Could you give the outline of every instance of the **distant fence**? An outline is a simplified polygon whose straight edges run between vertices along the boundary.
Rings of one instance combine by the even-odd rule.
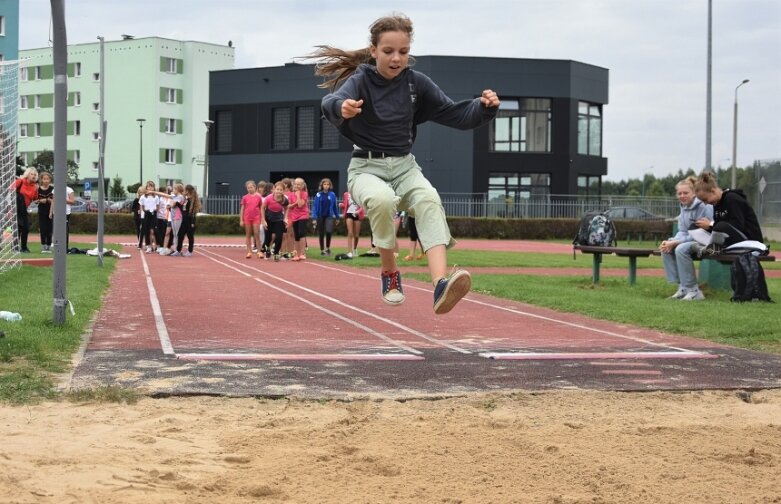
[[[578,218],[588,211],[597,210],[605,210],[612,207],[638,207],[658,216],[668,218],[677,216],[680,212],[680,205],[675,197],[660,197],[614,196],[588,197],[569,195],[548,195],[529,198],[504,199],[490,198],[487,193],[440,193],[447,215],[457,217],[485,217],[532,218]],[[241,195],[211,195],[203,199],[204,212],[219,215],[235,215],[239,214]]]

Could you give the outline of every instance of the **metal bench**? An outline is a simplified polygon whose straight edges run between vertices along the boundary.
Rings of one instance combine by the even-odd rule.
[[[629,259],[628,272],[628,280],[630,285],[636,284],[637,257],[649,257],[659,250],[653,249],[629,248],[580,245],[574,245],[574,250],[578,250],[585,254],[592,254],[593,258],[592,263],[592,283],[598,283],[600,278],[600,268],[603,254],[614,255],[618,257],[625,257]]]

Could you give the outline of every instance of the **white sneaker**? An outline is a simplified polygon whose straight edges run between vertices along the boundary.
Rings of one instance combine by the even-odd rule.
[[[352,252],[348,252],[346,255],[347,258],[351,259],[353,258],[353,254]]]
[[[683,287],[679,287],[677,291],[671,296],[670,295],[670,299],[681,299],[685,297],[688,291],[684,288]]]
[[[704,300],[705,297],[701,290],[697,289],[686,292],[685,296],[681,298],[684,301],[695,301]]]
[[[152,252],[151,246],[150,248],[148,245],[145,249],[145,253],[147,253],[148,254]]]

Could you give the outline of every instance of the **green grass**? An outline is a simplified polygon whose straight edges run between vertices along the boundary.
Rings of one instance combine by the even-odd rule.
[[[474,291],[566,312],[580,313],[596,318],[697,337],[731,345],[781,354],[781,326],[778,322],[781,311],[778,304],[753,303],[737,304],[729,302],[730,292],[705,290],[707,301],[686,303],[665,299],[675,290],[660,277],[639,277],[636,286],[628,286],[625,277],[604,277],[599,285],[592,285],[590,278],[591,257],[579,255],[575,261],[570,254],[519,253],[461,250],[456,248],[449,253],[449,262],[466,267],[583,267],[585,274],[576,276],[493,274],[472,273]],[[103,268],[97,265],[97,258],[84,255],[72,255],[67,258],[67,296],[73,303],[77,314],[73,317],[68,309],[65,324],[58,326],[53,325],[53,268],[25,266],[0,275],[0,309],[22,313],[23,320],[16,323],[0,321],[0,330],[6,334],[0,340],[0,402],[19,404],[61,398],[77,401],[134,402],[138,396],[131,390],[111,386],[62,394],[56,388],[57,375],[69,370],[72,357],[101,302],[117,259],[106,257]],[[364,268],[378,268],[378,258],[360,257],[341,264]],[[602,267],[626,270],[627,259],[605,257]],[[771,297],[781,301],[781,279],[767,279]],[[638,260],[638,267],[661,267],[661,260],[657,257]],[[34,253],[24,257],[53,257],[40,254],[38,244],[31,244]],[[762,263],[766,270],[781,269],[781,263]],[[428,280],[427,274],[405,274],[411,278]],[[647,248],[655,244],[634,242],[632,246]],[[405,264],[426,266],[425,260]],[[91,248],[91,245],[74,243],[77,248]],[[332,261],[314,254],[310,259]],[[770,248],[778,251],[777,243]]]
[[[98,267],[96,257],[84,255],[68,255],[67,259],[66,280],[66,297],[74,304],[75,316],[67,308],[65,322],[61,325],[53,324],[53,268],[28,266],[13,269],[0,275],[0,310],[20,313],[24,319],[18,322],[0,321],[0,328],[5,334],[0,340],[0,402],[23,403],[56,397],[56,374],[68,371],[73,354],[80,344],[81,338],[94,314],[100,306],[102,297],[109,284],[109,277],[114,268],[115,258],[104,258],[104,266]],[[39,253],[39,244],[31,243],[32,254],[25,254],[24,257],[53,257]],[[89,245],[72,243],[77,248],[93,248]]]

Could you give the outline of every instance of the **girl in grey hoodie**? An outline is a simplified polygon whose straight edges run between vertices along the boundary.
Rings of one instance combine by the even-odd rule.
[[[705,297],[698,287],[696,273],[693,259],[697,252],[699,244],[690,237],[689,230],[697,227],[695,223],[701,218],[706,217],[710,220],[713,215],[713,206],[703,202],[696,197],[694,190],[695,177],[690,176],[676,184],[676,194],[681,206],[681,212],[678,218],[678,231],[674,236],[662,242],[660,246],[665,271],[668,282],[678,285],[678,290],[670,297],[673,299],[689,301],[701,300]]]

